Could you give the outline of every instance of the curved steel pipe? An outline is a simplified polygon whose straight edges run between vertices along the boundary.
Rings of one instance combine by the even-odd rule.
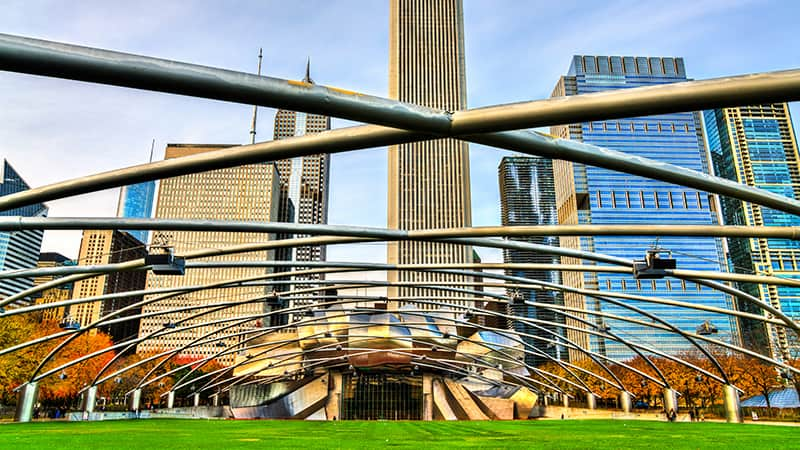
[[[112,230],[122,229],[172,231],[208,231],[219,232],[276,233],[340,236],[352,236],[386,238],[388,233],[393,233],[395,238],[418,239],[425,240],[458,237],[517,237],[540,236],[659,236],[766,238],[800,240],[800,227],[792,226],[691,225],[629,224],[625,225],[583,224],[488,226],[436,229],[402,230],[360,226],[274,222],[230,221],[225,220],[103,217],[41,217],[8,216],[0,218],[0,231],[49,230],[84,230],[89,229]]]
[[[559,140],[537,133],[504,130],[651,114],[670,111],[675,112],[728,105],[785,101],[800,97],[800,71],[787,71],[701,81],[694,81],[491,107],[453,113],[308,83],[270,78],[166,60],[9,35],[0,35],[0,69],[231,101],[293,109],[432,133],[427,138],[453,136],[492,146],[593,165],[654,178],[748,201],[795,214],[800,213],[800,203],[771,193],[675,166],[580,143]],[[336,148],[318,147],[327,153],[403,143],[426,138],[423,134],[377,126],[364,126],[345,132],[373,142],[365,143],[355,139]],[[0,210],[17,207],[21,198],[34,203],[92,191],[68,181],[50,192],[51,198],[41,188],[7,196],[0,201]],[[120,184],[94,177],[93,191],[155,179],[145,173],[145,167],[162,162],[141,166],[141,173],[120,174]],[[269,158],[250,156],[234,165],[299,156],[295,154]],[[321,135],[311,135],[300,138],[277,141],[299,146]],[[155,176],[161,178],[189,173],[172,172]],[[192,170],[200,171],[223,166],[211,167],[207,164]]]

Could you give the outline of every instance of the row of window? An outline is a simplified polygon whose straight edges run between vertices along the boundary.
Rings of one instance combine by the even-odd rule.
[[[708,201],[705,195],[698,192],[673,192],[669,191],[665,192],[625,191],[596,191],[594,199],[598,208],[648,208],[693,209],[704,209],[708,208]]]
[[[677,124],[673,122],[619,122],[621,121],[613,122],[605,121],[603,122],[590,122],[586,123],[586,128],[590,131],[615,131],[620,132],[624,131],[637,132],[673,132],[671,133],[682,132],[687,133],[691,131],[688,123],[682,124]]]

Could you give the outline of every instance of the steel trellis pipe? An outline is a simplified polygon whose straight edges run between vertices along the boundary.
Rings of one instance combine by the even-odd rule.
[[[448,238],[440,241],[477,246],[529,250],[564,256],[570,256],[605,263],[616,264],[631,267],[634,261],[592,252],[543,245],[519,241],[500,240],[485,238]],[[189,252],[183,255],[188,259],[215,256],[291,246],[296,245],[306,245],[340,243],[349,243],[373,240],[373,238],[359,238],[318,236],[309,238],[297,238],[263,243],[243,244],[222,248],[208,249]],[[737,296],[782,319],[787,327],[799,332],[800,326],[778,309],[734,288],[713,281],[690,278],[695,281]],[[92,277],[93,273],[86,275],[75,275],[46,283],[26,290],[0,301],[0,307],[4,306],[33,293],[64,283]],[[144,266],[144,260],[135,260],[119,264],[123,268],[132,268]],[[402,230],[389,230],[387,237],[394,237],[394,233]]]
[[[612,296],[616,298],[652,302],[697,309],[724,314],[751,318],[769,323],[784,324],[783,322],[736,311],[731,311],[663,299],[627,294],[614,294],[582,289],[572,288],[567,286],[499,274],[447,270],[439,272],[470,276],[479,275],[483,277],[527,283],[516,287],[526,287],[530,283],[532,288],[537,285],[593,297],[600,295],[607,297]],[[90,329],[97,326],[110,323],[109,319],[127,310],[165,299],[178,294],[192,291],[222,287],[239,287],[242,282],[273,278],[283,274],[267,274],[257,276],[223,281],[203,286],[190,286],[181,288],[135,291],[127,294],[136,295],[168,291],[173,294],[147,299],[106,316],[84,329]],[[57,307],[69,304],[81,303],[119,297],[119,294],[109,294],[104,296],[91,297],[52,304],[51,307]],[[42,308],[36,306],[8,311],[7,315],[15,314]],[[0,352],[2,354],[21,349],[21,346],[16,346],[12,349],[5,349]],[[61,334],[73,334],[72,338],[76,337],[81,332],[66,332]],[[315,270],[290,273],[299,274],[316,272]],[[371,282],[376,285],[385,282]],[[65,341],[60,347],[66,345],[69,341]],[[484,297],[491,294],[483,292]],[[483,282],[482,287],[490,284]],[[377,264],[381,269],[385,265]]]
[[[529,284],[534,288],[539,285],[553,289],[577,293],[593,297],[600,295],[607,297],[611,296],[622,299],[629,299],[649,302],[653,302],[704,310],[730,315],[749,317],[753,315],[735,311],[719,310],[713,308],[679,302],[627,294],[618,294],[602,293],[598,291],[584,290],[556,284],[498,274],[486,273],[479,274],[474,272],[448,270],[440,272],[469,276],[481,275],[486,278],[493,278],[524,283],[523,285],[508,285],[512,287],[525,287]],[[267,274],[258,276],[240,279],[228,280],[204,286],[191,286],[184,289],[180,288],[172,289],[173,293],[169,295],[147,299],[104,317],[84,329],[90,329],[99,325],[114,322],[111,318],[129,309],[168,298],[179,293],[225,286],[237,287],[243,282],[277,277],[277,274]],[[63,347],[73,338],[80,334],[80,331],[60,333],[59,335],[72,334],[70,339],[62,343],[59,347]],[[11,349],[3,349],[0,354],[3,354],[23,348],[24,343]],[[765,322],[782,324],[771,319],[755,316],[751,317]],[[94,301],[106,298],[107,296],[84,298],[82,302]],[[316,272],[314,269],[309,271],[291,272],[296,274]],[[129,293],[132,295],[145,294],[150,291],[144,291]],[[11,310],[8,314],[24,312],[20,310]],[[373,285],[384,284],[386,282],[372,282]],[[483,296],[493,296],[485,291]],[[108,296],[119,296],[116,294],[109,294]],[[481,283],[483,287],[489,283]],[[74,300],[69,304],[78,302]],[[120,320],[132,320],[130,318]],[[53,307],[61,305],[54,304]]]
[[[499,120],[495,130],[509,130],[523,124],[529,127],[543,124],[524,120],[526,113],[541,117],[549,109],[560,118],[550,125],[564,124],[560,120],[587,120],[586,111],[593,111],[592,120],[601,120],[603,111],[609,117],[618,117],[627,110],[633,113],[679,111],[703,107],[708,108],[741,102],[763,103],[773,99],[783,101],[800,96],[800,70],[657,86],[535,102],[486,108],[459,121],[458,115],[404,103],[300,82],[295,82],[134,55],[7,35],[0,35],[0,68],[22,72],[241,102],[250,105],[266,99],[264,106],[277,106],[423,131],[428,135],[377,126],[366,126],[283,140],[291,147],[322,141],[311,153],[334,152],[402,143],[434,137],[430,133],[464,138],[488,145],[559,159],[566,159],[662,180],[737,198],[799,215],[800,203],[771,193],[686,169],[585,144],[560,140],[530,132],[501,132],[475,135],[488,129],[491,117]],[[0,201],[0,210],[86,192],[199,171],[298,156],[303,153],[261,156],[236,152],[253,147],[262,150],[274,142],[229,149],[227,163],[208,159],[214,152],[144,165],[133,171],[113,171],[118,179],[94,176],[80,182],[70,181],[7,196]],[[355,140],[339,140],[339,147],[324,145],[322,136],[344,138],[349,132]],[[178,169],[180,159],[192,161],[193,169]],[[498,125],[504,121],[513,121],[515,117],[522,121],[507,128]],[[573,109],[574,119],[564,114],[567,109]],[[148,174],[147,166],[159,169]]]
[[[465,111],[450,112],[305,82],[286,80],[162,59],[5,34],[0,34],[0,69],[4,70],[170,93],[262,106],[291,109],[437,134],[474,134],[627,117],[800,99],[800,69],[684,82],[660,86],[645,87],[486,107]]]
[[[248,164],[310,155],[322,152],[333,153],[419,141],[432,138],[428,135],[421,135],[397,129],[369,125],[339,129],[286,139],[230,148],[118,169],[64,181],[4,196],[0,200],[0,211],[46,201],[147,181]],[[673,165],[588,144],[559,139],[529,131],[510,131],[506,132],[470,136],[469,141],[542,157],[572,161],[686,186],[766,206],[800,216],[800,202],[767,191]]]
[[[577,224],[494,226],[482,226],[458,228],[407,230],[345,225],[309,224],[282,222],[263,222],[197,219],[133,218],[105,217],[40,217],[8,216],[0,218],[0,231],[49,230],[79,230],[92,229],[113,230],[118,229],[176,231],[198,231],[294,234],[386,238],[390,232],[396,237],[417,240],[424,240],[463,237],[516,237],[539,236],[681,236],[706,237],[770,238],[800,240],[800,226],[752,226],[730,225],[633,224],[617,225]]]

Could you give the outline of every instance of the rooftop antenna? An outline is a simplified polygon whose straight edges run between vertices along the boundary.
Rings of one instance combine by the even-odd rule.
[[[314,81],[311,79],[310,74],[310,57],[307,57],[307,63],[305,76],[303,80],[303,82],[307,83],[314,84]]]
[[[258,106],[254,105],[252,120],[250,132],[250,144],[255,144],[256,132],[257,112]],[[261,75],[262,55],[262,48],[260,48],[258,58],[258,66],[257,73],[259,77]]]
[[[153,159],[154,149],[155,139],[152,139],[151,146],[151,148],[149,162],[152,163]]]

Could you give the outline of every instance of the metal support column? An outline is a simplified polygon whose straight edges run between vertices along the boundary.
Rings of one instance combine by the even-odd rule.
[[[725,412],[725,418],[728,423],[739,423],[743,422],[743,419],[738,390],[732,385],[727,384],[723,386],[723,397]]]
[[[38,382],[29,382],[21,386],[19,390],[15,417],[15,421],[20,422],[30,422],[33,417],[33,412],[38,399]]]
[[[632,394],[626,391],[624,391],[619,394],[620,406],[623,412],[627,413],[631,413],[632,403]]]
[[[561,395],[562,399],[562,403],[564,408],[568,408],[569,406],[569,397],[565,394],[563,394]]]
[[[140,411],[141,393],[141,389],[134,389],[129,398],[129,410],[137,413]]]
[[[94,411],[96,402],[97,392],[97,386],[90,386],[84,393],[83,397],[82,406],[82,410],[86,413],[90,414]]]
[[[193,396],[193,405],[196,407],[200,406],[200,395],[199,393],[195,393]]]
[[[596,398],[594,394],[590,393],[587,396],[587,409],[593,410],[596,409]]]
[[[212,401],[212,405],[215,407],[219,406],[219,395],[218,393],[211,395]]]
[[[678,409],[677,398],[677,393],[674,389],[668,388],[663,388],[663,397],[664,409],[665,413],[669,413],[671,411],[677,413]]]
[[[170,409],[174,408],[175,392],[173,391],[169,391],[167,395],[167,408]]]
[[[434,407],[433,400],[433,376],[427,373],[423,373],[422,380],[423,404],[423,410],[422,419],[428,421],[433,420],[433,411]]]

